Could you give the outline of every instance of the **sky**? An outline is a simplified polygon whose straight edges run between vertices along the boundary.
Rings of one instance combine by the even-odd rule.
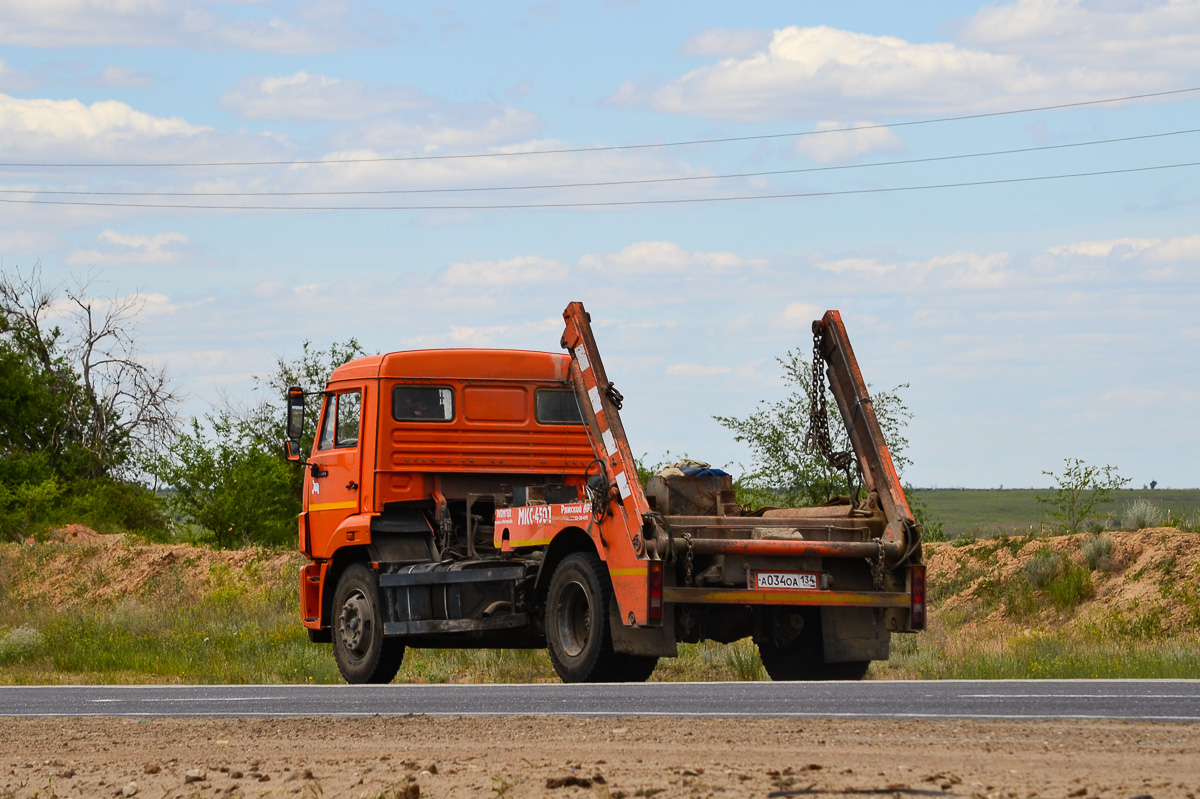
[[[1114,466],[1136,486],[1200,487],[1200,2],[1028,0],[981,5],[959,2],[692,2],[380,3],[331,0],[0,0],[0,269],[27,272],[37,263],[47,285],[87,279],[97,297],[141,302],[135,335],[141,357],[166,369],[183,395],[185,417],[251,397],[253,381],[309,341],[320,347],[354,337],[369,351],[478,346],[557,351],[565,305],[579,299],[590,310],[608,373],[626,398],[623,417],[632,449],[652,462],[683,454],[740,471],[750,455],[713,416],[744,416],[787,393],[778,359],[812,347],[810,323],[827,309],[840,309],[867,382],[899,393],[911,411],[906,481],[921,487],[1046,486],[1068,457]]]

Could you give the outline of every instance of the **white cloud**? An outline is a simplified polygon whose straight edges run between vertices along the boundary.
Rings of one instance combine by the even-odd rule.
[[[156,293],[143,293],[135,296],[141,303],[141,309],[138,315],[148,316],[167,315],[172,314],[179,310],[179,306],[173,304],[167,295]]]
[[[784,309],[777,318],[777,322],[786,328],[793,329],[810,330],[813,321],[822,318],[825,311],[816,305],[802,302],[793,302],[786,305]]]
[[[1160,243],[1156,241],[1154,246],[1147,251],[1146,260],[1153,263],[1190,263],[1194,270],[1200,269],[1200,234],[1174,237]]]
[[[821,135],[801,136],[796,139],[794,147],[795,151],[819,163],[845,163],[866,154],[880,152],[905,152],[907,148],[898,135],[889,128],[876,126],[870,122],[858,122],[850,124],[828,121],[820,121],[815,125],[814,131],[847,131],[836,135]]]
[[[533,149],[531,140],[541,129],[542,121],[537,113],[504,106],[483,103],[458,105],[439,101],[437,106],[411,114],[405,118],[387,117],[371,121],[369,125],[334,137],[335,144],[360,146],[381,150],[407,149],[427,154],[435,154],[443,151],[466,150],[494,147],[498,149]],[[467,166],[469,171],[478,174],[477,163]]]
[[[838,274],[845,273],[856,274],[867,274],[877,276],[881,276],[895,270],[897,265],[889,263],[883,263],[875,258],[843,258],[831,261],[817,261],[815,265],[820,269]]]
[[[839,116],[906,116],[1011,109],[1015,97],[1032,104],[1082,100],[1192,85],[1200,68],[1200,4],[1187,0],[1129,3],[1084,3],[1079,0],[1019,0],[1015,3],[988,5],[958,27],[955,41],[915,42],[822,26],[780,28],[758,45],[739,52],[735,42],[749,43],[753,31],[703,33],[688,42],[689,53],[720,59],[693,70],[655,90],[644,84],[626,80],[607,100],[616,105],[649,105],[661,111],[715,119],[745,121],[827,117],[832,110]]]
[[[191,47],[281,52],[329,52],[349,46],[376,43],[385,22],[377,17],[360,21],[356,15],[366,13],[349,3],[291,4],[277,0],[233,4],[231,11],[213,10],[215,4],[196,4],[173,0],[41,0],[34,2],[3,0],[0,4],[0,44],[47,48],[68,47]]]
[[[507,286],[513,287],[564,281],[569,273],[568,268],[554,260],[535,256],[524,256],[500,261],[473,261],[452,263],[446,272],[443,279],[446,284],[454,286]]]
[[[222,94],[220,102],[223,107],[243,117],[257,119],[355,120],[436,107],[439,102],[413,86],[365,84],[360,80],[335,78],[302,70],[288,76],[247,76]]]
[[[959,28],[959,38],[968,43],[1027,56],[1043,62],[1103,64],[1105,69],[1145,74],[1152,69],[1165,73],[1196,69],[1200,64],[1200,4],[1186,0],[1149,0],[1145,2],[1082,2],[1078,0],[1020,0],[1012,3],[985,6]]]
[[[630,245],[615,253],[599,255],[589,254],[580,259],[580,268],[587,270],[622,275],[663,275],[704,276],[738,271],[761,266],[762,261],[748,260],[729,252],[688,252],[674,242],[660,241],[645,241]]]
[[[1075,256],[1098,257],[1107,257],[1115,253],[1125,259],[1134,257],[1157,244],[1158,239],[1150,239],[1126,237],[1117,239],[1078,242],[1049,248],[1047,252],[1052,254],[1066,257]]]
[[[755,29],[710,29],[691,36],[679,48],[679,55],[690,57],[721,58],[743,56],[763,48],[770,42],[771,34],[767,31]]]
[[[152,74],[119,65],[108,65],[97,75],[81,79],[79,82],[83,85],[117,88],[152,88],[154,83]]]
[[[162,118],[138,111],[126,104],[116,101],[102,101],[87,105],[77,100],[19,99],[0,93],[0,147],[11,150],[41,150],[64,144],[97,143],[128,145],[138,140],[177,136],[194,136],[212,129],[193,125],[178,117]]]
[[[178,245],[188,245],[189,239],[185,234],[174,232],[161,233],[153,236],[141,235],[125,235],[110,229],[102,232],[98,238],[102,243],[100,248],[72,252],[64,260],[65,265],[81,265],[94,266],[148,264],[168,264],[177,263],[184,253],[184,248]]]
[[[962,48],[950,43],[913,44],[895,37],[870,35],[824,27],[799,28],[794,26],[775,31],[768,48],[743,59],[728,59],[692,71],[655,92],[652,103],[661,111],[720,119],[763,120],[818,116],[836,108],[839,113],[866,111],[873,114],[923,113],[933,109],[980,107],[1001,98],[1042,88],[1047,81],[1015,57]]]
[[[734,371],[731,367],[724,366],[706,365],[691,363],[677,363],[666,367],[665,372],[669,377],[711,377],[730,374]]]
[[[990,254],[986,256],[967,252],[957,252],[949,255],[933,258],[925,262],[930,271],[939,276],[943,285],[950,288],[977,289],[995,289],[1006,285],[1011,279],[1012,275],[1008,269],[1009,254],[1003,252]]]

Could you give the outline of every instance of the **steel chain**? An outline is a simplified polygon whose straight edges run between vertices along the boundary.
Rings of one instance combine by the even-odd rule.
[[[876,591],[882,591],[884,586],[884,545],[881,539],[875,539],[877,546],[877,552],[875,558],[870,561],[870,564],[874,587]]]
[[[847,451],[834,452],[828,425],[828,413],[825,392],[824,357],[821,347],[821,334],[814,333],[809,419],[809,429],[805,441],[805,448],[811,452],[815,445],[831,467],[840,471],[846,471],[851,462],[851,453]]]
[[[690,586],[693,581],[693,565],[694,559],[693,542],[693,538],[690,532],[684,531],[683,536],[686,545],[685,562],[685,586]]]

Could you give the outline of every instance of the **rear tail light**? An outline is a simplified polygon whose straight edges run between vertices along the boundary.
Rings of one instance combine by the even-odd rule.
[[[926,625],[926,609],[925,600],[926,578],[926,567],[922,565],[912,565],[910,569],[911,612],[910,617],[912,630],[924,630]]]
[[[648,582],[648,621],[653,622],[661,622],[663,611],[663,566],[662,561],[649,561],[647,574]]]

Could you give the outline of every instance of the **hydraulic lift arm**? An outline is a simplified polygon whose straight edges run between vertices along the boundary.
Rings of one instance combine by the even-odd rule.
[[[636,465],[619,414],[623,398],[608,379],[590,326],[590,317],[581,302],[571,302],[564,311],[565,330],[561,343],[572,355],[570,371],[583,417],[610,493],[603,500],[602,516],[606,510],[612,517],[601,522],[605,533],[611,530],[628,541],[633,553],[640,559],[660,560],[669,544],[667,535],[652,512],[637,474]]]
[[[867,489],[876,493],[888,523],[883,535],[883,542],[919,561],[919,534],[888,448],[886,444],[869,394],[838,310],[829,310],[813,324],[815,351],[826,363],[829,383],[843,419]]]

